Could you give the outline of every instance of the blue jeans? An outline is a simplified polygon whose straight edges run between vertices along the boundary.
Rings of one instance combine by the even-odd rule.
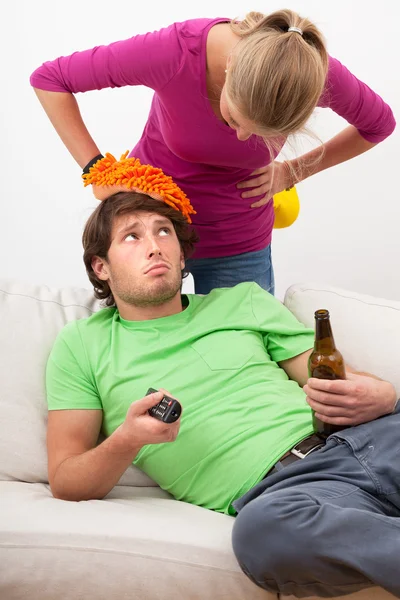
[[[196,259],[188,259],[186,262],[186,270],[190,272],[193,276],[195,285],[195,292],[199,294],[208,294],[213,288],[232,287],[243,282],[256,282],[264,289],[274,295],[274,277],[273,268],[271,260],[271,248],[270,245],[263,250],[225,257]]]
[[[233,505],[238,512],[233,529],[233,547],[241,568],[257,585],[269,591],[298,597],[317,596],[330,597],[348,594],[378,584],[400,599],[400,405],[395,413],[365,424],[350,428],[331,436],[323,448],[265,478]]]

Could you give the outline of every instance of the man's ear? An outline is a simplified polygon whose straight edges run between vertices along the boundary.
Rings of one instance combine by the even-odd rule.
[[[97,278],[106,282],[109,278],[109,272],[108,265],[105,259],[101,258],[97,256],[92,257],[91,265],[93,270]]]
[[[182,250],[181,253],[180,258],[181,264],[181,270],[182,272],[185,267],[185,263],[184,254]]]

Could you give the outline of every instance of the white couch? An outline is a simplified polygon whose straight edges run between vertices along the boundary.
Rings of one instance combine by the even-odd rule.
[[[256,587],[240,571],[231,550],[230,538],[233,518],[174,500],[139,470],[131,466],[111,493],[104,500],[74,503],[53,499],[48,485],[45,437],[46,433],[45,364],[55,337],[67,321],[88,316],[99,307],[89,291],[80,289],[55,290],[44,287],[0,281],[0,600],[240,600],[276,600],[275,596]],[[304,322],[312,325],[314,309],[325,307],[330,309],[337,343],[348,362],[356,368],[370,370],[394,383],[400,392],[400,304],[316,285],[297,285],[288,290],[284,303]],[[387,600],[393,596],[377,587],[347,597],[356,600]]]

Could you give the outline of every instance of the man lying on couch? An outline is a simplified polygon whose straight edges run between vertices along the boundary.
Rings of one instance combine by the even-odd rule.
[[[395,411],[396,395],[393,385],[368,375],[350,373],[346,381],[307,379],[307,359],[313,344],[313,332],[302,325],[280,302],[253,283],[243,283],[231,289],[214,290],[207,296],[181,295],[182,273],[195,240],[185,215],[158,199],[134,192],[120,192],[103,201],[89,218],[83,235],[84,261],[96,294],[108,306],[89,318],[69,323],[61,332],[50,355],[47,368],[49,481],[55,498],[74,501],[104,498],[132,462],[178,499],[232,515],[238,513],[233,531],[233,549],[244,572],[258,585],[270,591],[299,596],[345,594],[377,583],[400,597],[400,571],[397,564],[400,550],[400,413]],[[145,395],[151,386],[178,398],[183,407],[182,418],[168,425],[150,416],[148,410],[162,399],[162,392]],[[312,433],[311,407],[323,421],[348,427],[324,444]],[[311,452],[302,460],[290,452],[294,447],[301,455]],[[101,428],[107,440],[97,445]]]

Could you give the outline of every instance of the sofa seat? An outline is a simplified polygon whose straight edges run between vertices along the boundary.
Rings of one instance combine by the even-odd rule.
[[[170,495],[157,487],[143,487],[117,486],[105,499],[82,502],[68,502],[54,499],[47,484],[6,481],[0,483],[0,596],[2,600],[38,599],[45,600],[89,599],[104,600],[114,598],[175,600],[179,598],[191,599],[222,598],[229,600],[257,599],[274,600],[275,596],[255,587],[241,572],[230,548],[232,518],[172,499]]]

